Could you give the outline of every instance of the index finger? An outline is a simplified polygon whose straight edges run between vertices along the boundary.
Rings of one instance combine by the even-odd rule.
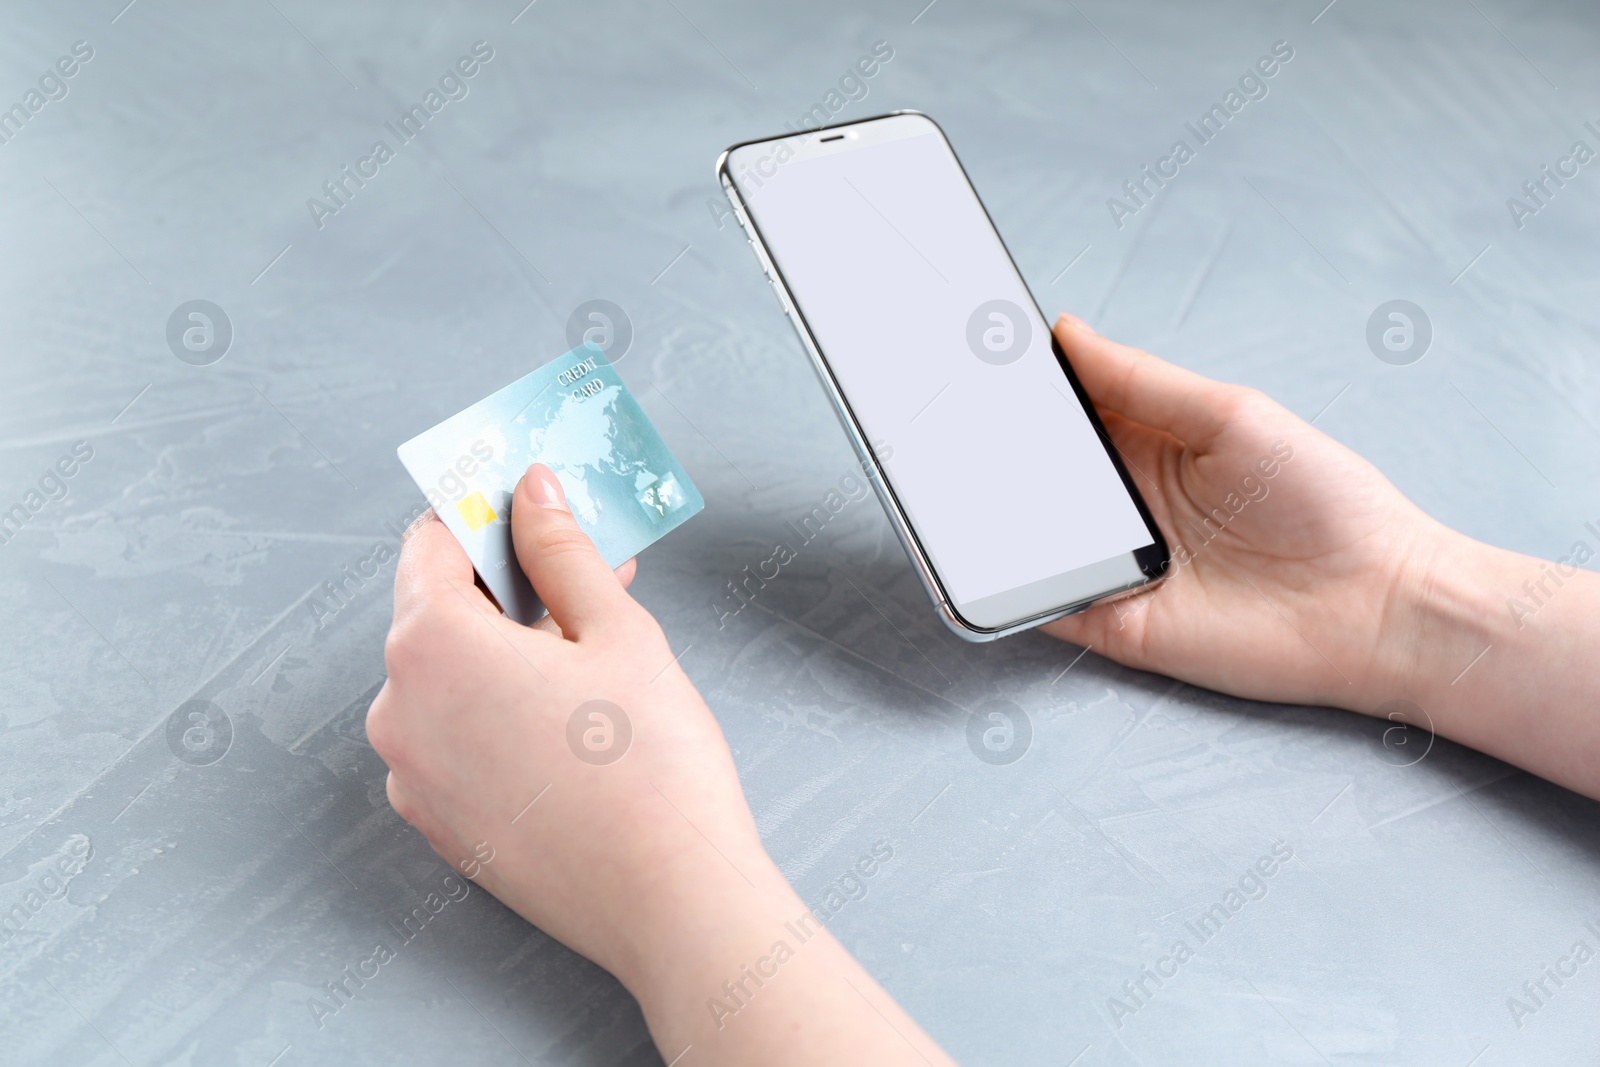
[[[498,616],[500,611],[476,585],[473,565],[459,543],[430,508],[409,527],[403,537],[395,578],[394,610],[397,618],[407,611],[420,610],[423,605],[440,597],[462,597],[477,613]]]

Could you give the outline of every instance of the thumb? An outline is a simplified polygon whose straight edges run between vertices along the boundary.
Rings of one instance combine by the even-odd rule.
[[[1134,348],[1104,339],[1078,317],[1062,314],[1053,331],[1086,392],[1098,406],[1115,411],[1133,421],[1169,433],[1200,451],[1206,448],[1226,426],[1225,403],[1234,388],[1209,379]]]
[[[585,632],[603,628],[607,621],[618,616],[631,601],[613,572],[573,516],[557,476],[544,464],[533,464],[516,487],[511,510],[513,540],[519,564],[564,635],[580,640]]]

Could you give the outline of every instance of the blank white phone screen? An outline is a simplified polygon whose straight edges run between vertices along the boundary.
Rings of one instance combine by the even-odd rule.
[[[881,466],[951,599],[972,602],[1133,552],[1153,539],[1052,352],[1048,329],[944,138],[924,119],[910,134],[777,162],[754,155],[735,154],[729,168],[771,255],[869,441],[891,457]]]

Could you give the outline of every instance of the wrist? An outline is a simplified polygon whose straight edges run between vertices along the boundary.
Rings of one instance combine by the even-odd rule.
[[[629,930],[612,972],[646,1008],[673,1000],[692,976],[701,975],[701,984],[724,969],[749,948],[772,944],[767,935],[806,909],[774,863],[757,844],[751,846],[685,854],[662,866],[659,877],[630,906]]]
[[[837,945],[771,862],[763,855],[761,864],[740,863],[740,873],[723,863],[727,877],[710,877],[657,896],[651,921],[639,925],[646,932],[634,942],[628,965],[618,977],[639,1002],[653,1036],[667,1058],[689,1044],[701,1045],[713,1034],[722,1031],[745,1007],[772,1000],[761,993],[772,982],[792,989],[802,973],[836,965]]]
[[[1576,564],[1593,557],[1587,541],[1578,543],[1566,559],[1552,562],[1497,549],[1452,533],[1419,571],[1408,603],[1414,631],[1387,643],[1396,649],[1384,700],[1401,699],[1416,703],[1427,714],[1420,726],[1590,796],[1600,795],[1600,734],[1591,711],[1600,699],[1600,682],[1591,666],[1600,607],[1600,578]],[[1378,711],[1379,703],[1359,710]]]
[[[955,1066],[829,932],[773,867],[754,887],[744,880],[696,895],[675,913],[672,929],[654,943],[654,958],[624,980],[639,1002],[657,1049],[670,1064],[693,1048],[693,1062],[711,1067],[756,1063],[777,1067],[830,1063],[870,1063],[884,1067]]]
[[[1379,667],[1362,711],[1372,713],[1388,701],[1403,700],[1419,705],[1433,721],[1434,731],[1454,734],[1438,719],[1460,703],[1460,694],[1497,642],[1504,644],[1507,636],[1506,591],[1516,587],[1519,556],[1474,540],[1429,520],[1431,529],[1419,537],[1408,552],[1379,631]]]

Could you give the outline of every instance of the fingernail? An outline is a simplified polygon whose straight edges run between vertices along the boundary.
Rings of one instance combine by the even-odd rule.
[[[560,510],[568,510],[564,492],[557,478],[544,465],[533,465],[525,475],[521,483],[522,491],[535,506]]]
[[[1059,318],[1080,331],[1095,335],[1096,331],[1089,324],[1080,318],[1072,314],[1065,312],[1061,312]]]

